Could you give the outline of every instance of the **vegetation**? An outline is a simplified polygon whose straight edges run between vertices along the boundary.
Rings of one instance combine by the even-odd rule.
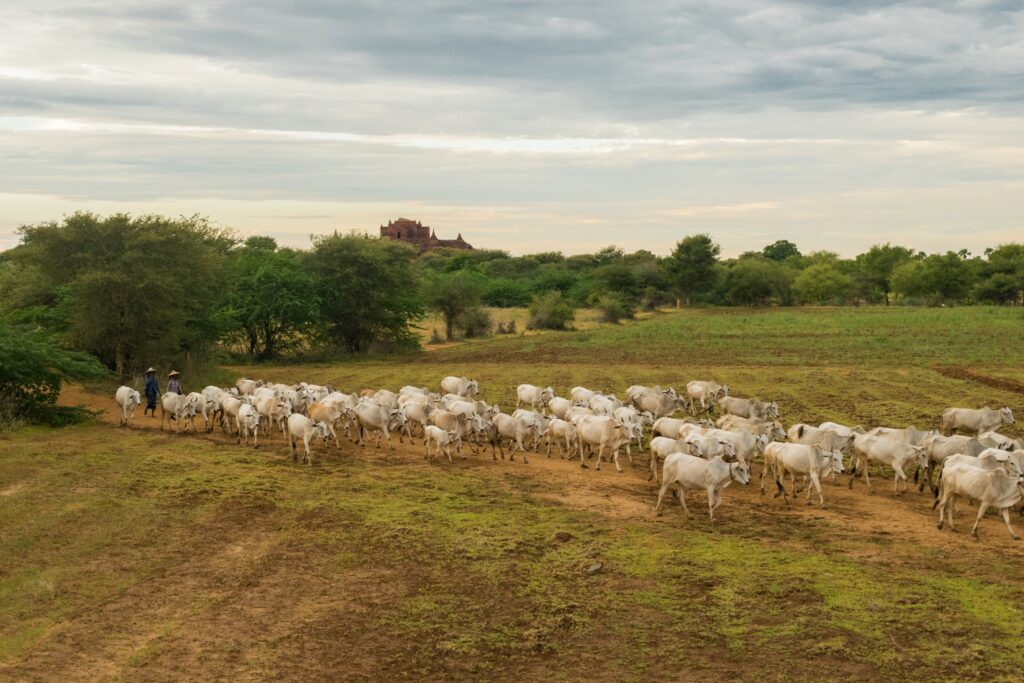
[[[674,503],[657,519],[643,453],[621,474],[548,458],[492,462],[488,452],[454,464],[425,462],[419,444],[390,453],[343,444],[340,453],[316,443],[314,467],[294,466],[280,437],[248,449],[218,435],[170,438],[145,421],[123,430],[108,423],[19,431],[0,442],[0,679],[76,679],[104,672],[111,678],[300,679],[504,680],[549,674],[568,680],[636,679],[1014,681],[1024,665],[1018,605],[1024,594],[1020,549],[990,513],[976,543],[963,529],[974,508],[962,502],[957,533],[937,530],[928,495],[892,496],[879,481],[876,495],[826,484],[827,510],[758,496],[757,485],[728,487],[715,525],[708,524],[702,494],[690,494],[691,520]],[[265,364],[233,368],[233,374],[328,383],[348,391],[365,387],[436,386],[440,377],[455,372],[479,378],[486,399],[513,406],[516,383],[551,383],[562,396],[575,384],[618,390],[636,382],[680,387],[686,379],[710,377],[726,381],[736,393],[776,398],[787,422],[831,419],[850,424],[935,426],[939,410],[953,403],[1020,406],[1012,381],[1024,382],[1024,314],[1019,307],[924,308],[880,307],[687,309],[621,326],[493,339],[416,354],[302,366]],[[112,411],[110,395],[73,394],[65,398]],[[970,367],[974,380],[957,374],[951,366]]]
[[[573,309],[559,292],[555,291],[535,297],[529,308],[530,314],[528,329],[566,330],[575,317]]]

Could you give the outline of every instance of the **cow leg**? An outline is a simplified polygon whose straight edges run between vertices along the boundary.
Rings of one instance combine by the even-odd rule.
[[[616,468],[618,472],[624,472],[619,463],[619,450],[617,447],[613,452],[613,460]],[[632,462],[631,460],[630,458],[630,462]]]
[[[1000,509],[1000,512],[1005,522],[1013,540],[1020,540],[1020,536],[1016,534],[1011,525],[1010,518],[1010,507],[1005,507]]]
[[[657,482],[657,457],[656,453],[652,450],[650,458],[650,475],[648,481],[653,480]]]
[[[296,452],[295,441],[293,436],[289,434],[289,444],[291,456],[293,463],[297,457]]]
[[[305,452],[304,455],[303,462],[310,466],[312,461],[309,441],[310,437],[304,435],[304,448]]]
[[[825,508],[825,505],[823,497],[822,488],[819,476],[817,472],[812,472],[810,476],[811,477],[811,481],[819,496],[819,503],[821,508]],[[810,504],[810,486],[808,486],[808,504]]]
[[[663,499],[665,494],[672,484],[666,480],[660,488],[656,506],[655,511],[656,516],[661,514],[661,508],[663,503]]]
[[[989,506],[989,503],[983,500],[979,502],[979,508],[977,517],[974,525],[970,534],[976,539],[978,538],[977,530],[980,522],[983,517]]]
[[[451,455],[451,446],[450,441],[449,443],[445,445],[445,453],[447,456],[450,464],[454,463],[453,462]]]
[[[688,509],[685,499],[685,489],[681,487],[677,487],[676,490],[680,503],[684,510],[686,514],[687,518],[691,518],[692,516]]]
[[[601,465],[603,454],[604,446],[604,442],[600,442],[597,458],[597,462],[595,470],[599,471]]]
[[[871,485],[870,480],[869,474],[870,464],[866,456],[862,460],[864,467],[864,479],[866,483],[869,493],[873,494],[873,490]]]

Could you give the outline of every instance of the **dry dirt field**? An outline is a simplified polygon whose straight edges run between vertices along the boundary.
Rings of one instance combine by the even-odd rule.
[[[157,431],[159,420],[137,416],[131,429],[118,428],[109,396],[70,386],[63,401],[108,410],[97,423],[58,430],[28,428],[0,438],[0,680],[583,680],[1021,680],[1024,675],[1024,543],[1012,541],[997,517],[984,519],[979,542],[967,535],[974,508],[962,508],[957,532],[938,531],[929,493],[892,496],[892,479],[875,479],[876,491],[826,484],[827,510],[759,495],[757,484],[728,487],[717,523],[709,524],[703,495],[691,494],[692,520],[674,503],[657,519],[643,453],[620,474],[607,464],[599,471],[542,454],[494,463],[488,451],[454,463],[424,461],[419,443],[385,450],[317,446],[312,468],[293,464],[280,435],[253,450],[220,433],[179,435]],[[851,424],[931,427],[945,405],[1008,405],[1024,417],[1024,319],[1019,311],[988,309],[900,311],[807,309],[793,312],[690,312],[582,332],[486,341],[403,357],[334,364],[230,369],[232,373],[278,380],[330,382],[344,389],[435,383],[449,373],[480,378],[485,395],[507,407],[518,382],[551,383],[562,394],[575,384],[620,391],[632,383],[685,384],[685,379],[716,377],[739,394],[778,399],[785,423],[834,419]]]

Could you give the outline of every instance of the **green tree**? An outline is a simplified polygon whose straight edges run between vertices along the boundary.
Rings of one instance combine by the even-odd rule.
[[[572,307],[559,292],[554,291],[535,297],[529,306],[530,317],[527,328],[534,329],[544,329],[565,330],[574,319],[575,315]]]
[[[765,305],[772,302],[787,303],[790,298],[790,289],[793,277],[792,271],[779,263],[758,256],[747,258],[742,258],[735,262],[729,270],[724,283],[726,301],[731,304],[750,305]]]
[[[689,236],[678,242],[672,254],[666,259],[665,266],[674,285],[686,300],[689,305],[696,295],[710,290],[715,285],[714,270],[721,249],[706,233]]]
[[[892,277],[895,269],[910,260],[913,256],[913,252],[907,248],[887,243],[883,245],[873,245],[868,251],[857,256],[856,263],[863,274],[863,278],[870,290],[878,291],[888,306],[890,302],[889,293],[893,291]]]
[[[837,266],[830,263],[818,263],[808,267],[799,273],[793,282],[793,289],[800,301],[820,304],[837,303],[845,303],[854,295],[856,284],[853,278],[841,272]]]
[[[302,262],[299,253],[291,250],[278,250],[272,238],[251,238],[232,257],[227,280],[230,284],[221,314],[225,322],[228,338],[239,337],[243,340],[250,355],[259,360],[274,359],[279,353],[300,343],[312,329],[319,316],[319,298],[314,278]]]
[[[63,348],[51,337],[40,331],[7,324],[0,324],[0,422],[15,419],[42,420],[55,408],[63,380],[78,380],[104,377],[110,373],[96,358],[85,353],[70,351]]]
[[[396,241],[371,238],[357,233],[336,234],[313,237],[313,248],[306,258],[318,285],[324,336],[352,353],[365,352],[376,342],[386,342],[415,347],[419,340],[410,326],[421,318],[424,310],[416,275],[412,265],[417,253],[413,247]]]
[[[965,259],[958,253],[950,251],[945,254],[932,254],[920,260],[909,261],[897,267],[892,276],[892,286],[894,291],[904,296],[922,296],[931,304],[959,301],[965,299],[974,283],[972,269]]]
[[[1017,303],[1020,297],[1021,286],[1018,279],[1007,273],[996,272],[974,286],[972,293],[974,299],[981,302],[1000,304],[1010,304]]]
[[[217,307],[228,252],[236,241],[231,232],[214,227],[202,217],[171,219],[159,216],[112,215],[104,218],[90,213],[77,213],[58,221],[20,228],[21,243],[9,257],[33,283],[13,293],[7,309],[18,309],[21,316],[40,310],[50,311],[45,318],[50,330],[61,333],[70,344],[99,357],[103,363],[123,376],[155,362],[166,362],[187,355],[201,355],[219,336],[212,314]]]
[[[425,298],[428,306],[442,315],[445,323],[446,340],[451,341],[455,339],[456,326],[460,319],[479,307],[481,301],[482,287],[479,279],[464,271],[436,275],[427,283]]]
[[[764,247],[761,254],[766,258],[773,261],[781,262],[794,257],[800,257],[801,254],[795,243],[788,240],[783,239],[774,242]]]

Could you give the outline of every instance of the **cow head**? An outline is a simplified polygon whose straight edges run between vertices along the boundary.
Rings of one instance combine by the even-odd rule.
[[[702,440],[697,435],[691,435],[685,439],[684,443],[687,451],[689,454],[699,457],[704,457],[704,450]]]
[[[759,453],[763,454],[769,442],[768,435],[762,434],[755,437],[755,447]]]
[[[554,398],[554,392],[552,387],[548,386],[541,393],[541,401],[545,404]]]
[[[474,379],[469,381],[467,385],[466,392],[466,397],[473,398],[479,394],[479,385],[478,381]]]
[[[769,418],[773,419],[777,419],[779,416],[779,411],[777,403],[774,401],[770,401],[767,405],[767,414]]]
[[[1000,410],[1000,414],[1002,421],[1008,424],[1014,424],[1015,420],[1012,411],[1009,407],[1004,407]]]
[[[928,466],[929,462],[929,457],[925,451],[925,447],[918,445],[911,446],[916,464],[923,468]]]
[[[404,426],[409,421],[403,408],[399,408],[397,409],[391,409],[389,412],[388,426],[389,430],[396,430]]]
[[[750,478],[750,473],[748,465],[742,462],[737,462],[729,464],[730,478],[733,480],[743,485],[749,484]]]
[[[718,395],[721,399],[729,396],[729,387],[726,385],[722,385],[718,391]]]
[[[315,435],[319,437],[322,442],[326,442],[328,438],[330,432],[328,426],[325,422],[322,421],[315,423]]]

